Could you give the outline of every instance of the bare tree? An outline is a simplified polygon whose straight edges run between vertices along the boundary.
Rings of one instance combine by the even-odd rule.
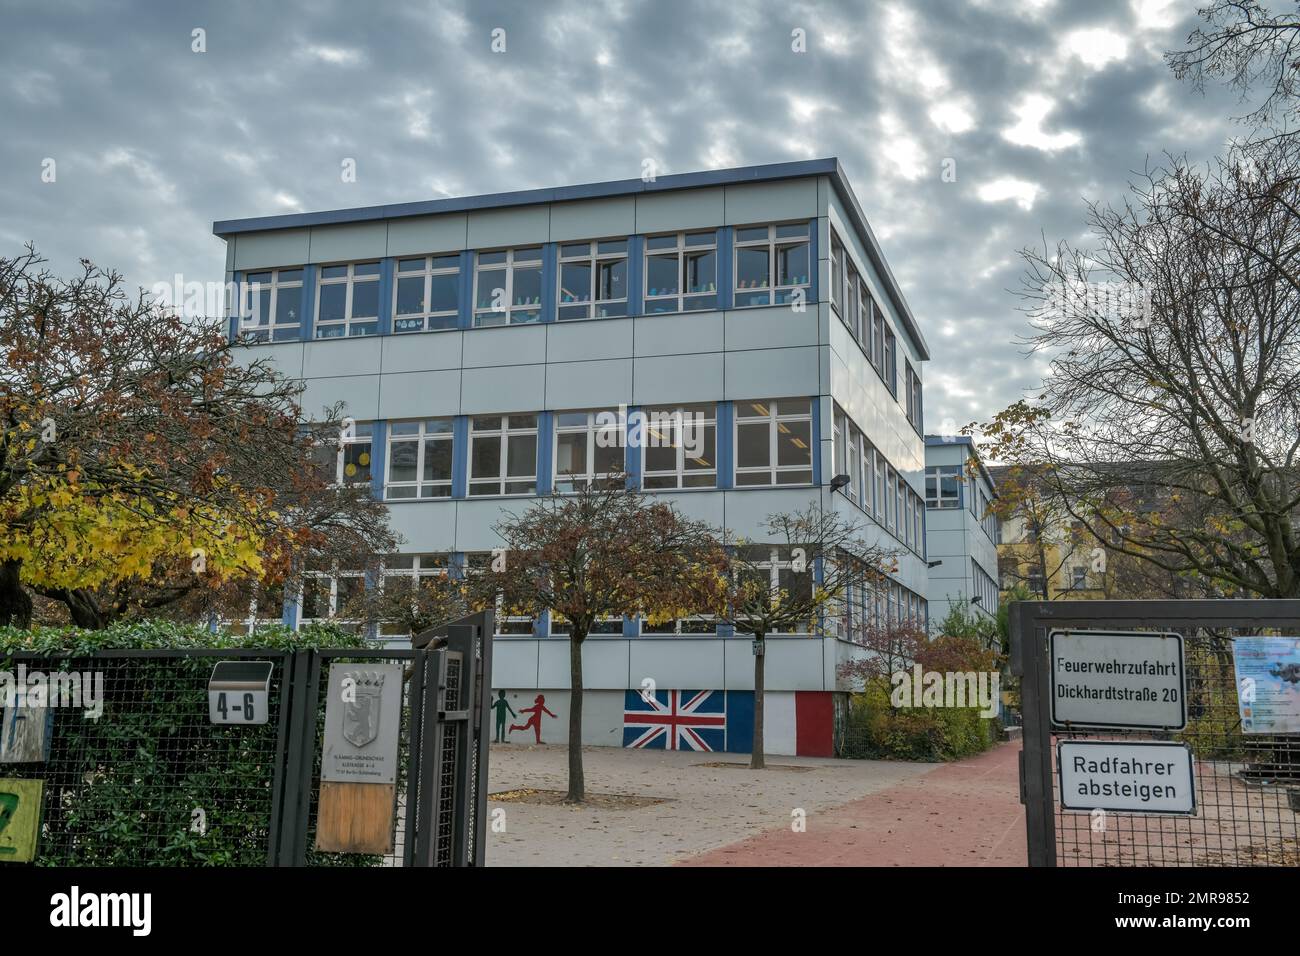
[[[1279,119],[1289,119],[1295,112],[1300,86],[1300,11],[1276,16],[1254,0],[1215,0],[1197,12],[1206,24],[1189,35],[1186,49],[1166,53],[1165,58],[1177,78],[1190,81],[1196,89],[1203,90],[1207,79],[1220,80],[1239,92],[1243,100],[1261,88],[1267,90],[1263,102],[1242,119],[1257,126]]]
[[[1280,140],[1252,149],[1248,165],[1235,155],[1203,169],[1174,158],[1133,185],[1131,199],[1119,208],[1089,206],[1088,220],[1097,242],[1086,251],[1066,244],[1024,252],[1028,266],[1022,295],[1034,332],[1028,344],[1050,360],[1050,371],[1039,402],[1018,402],[983,427],[986,456],[1031,466],[1056,504],[1112,549],[1171,572],[1211,580],[1226,593],[1282,597],[1300,596],[1300,536],[1296,524],[1300,495],[1300,226],[1296,144]]]

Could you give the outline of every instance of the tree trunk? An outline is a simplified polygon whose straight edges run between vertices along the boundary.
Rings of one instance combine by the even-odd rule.
[[[11,626],[23,629],[31,629],[32,601],[20,581],[21,562],[15,559],[0,561],[0,626]]]
[[[754,639],[763,649],[764,653],[754,655],[754,715],[753,736],[750,769],[765,769],[764,752],[764,702],[765,696],[764,679],[765,644],[765,634],[755,634]]]
[[[98,630],[106,628],[111,622],[109,616],[103,612],[88,591],[81,589],[51,589],[37,588],[38,592],[46,597],[64,603],[75,626],[87,630]]]
[[[582,708],[583,700],[582,645],[586,636],[585,632],[579,632],[576,624],[570,639],[570,654],[571,662],[568,747],[568,790],[564,803],[577,804],[585,801],[585,785],[582,756]]]

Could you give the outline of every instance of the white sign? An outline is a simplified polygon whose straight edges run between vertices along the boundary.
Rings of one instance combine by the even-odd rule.
[[[1180,730],[1186,726],[1185,666],[1182,636],[1172,633],[1085,631],[1053,631],[1049,637],[1051,720],[1056,725],[1078,727]]]
[[[1057,755],[1062,809],[1085,812],[1096,810],[1148,813],[1194,814],[1196,805],[1191,750],[1186,744],[1171,742],[1068,741],[1059,741]]]
[[[208,683],[210,723],[217,724],[261,725],[269,722],[269,683],[274,664],[263,661],[231,661],[218,661]]]
[[[215,724],[264,724],[268,722],[268,693],[264,690],[226,691],[209,691],[209,701],[210,721]]]

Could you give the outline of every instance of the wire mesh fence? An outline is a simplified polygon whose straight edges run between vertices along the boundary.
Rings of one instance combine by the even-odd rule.
[[[325,866],[481,865],[481,851],[474,853],[485,783],[472,776],[486,771],[484,672],[490,657],[490,620],[452,629],[463,649],[230,649],[104,650],[78,657],[17,654],[0,660],[0,667],[64,676],[68,687],[95,687],[102,712],[94,719],[85,706],[11,707],[3,711],[12,735],[22,721],[48,721],[39,737],[46,749],[21,762],[0,761],[0,777],[43,781],[37,866],[229,866],[298,865]],[[400,664],[403,676],[390,853],[383,854],[322,852],[315,849],[331,664]],[[209,713],[209,680],[218,661],[268,661],[271,666],[265,723],[214,724]]]
[[[1241,638],[1269,633],[1295,634],[1300,618],[1299,601],[1096,602],[1021,605],[1013,615],[1013,639],[1023,683],[1025,728],[1022,778],[1031,864],[1077,867],[1173,866],[1186,867],[1249,866],[1294,867],[1300,864],[1300,735],[1252,732],[1244,726],[1233,644]],[[1186,724],[1182,730],[1070,729],[1051,724],[1047,632],[1067,627],[1072,630],[1130,628],[1136,632],[1171,631],[1182,635]],[[1072,740],[1132,744],[1151,742],[1184,744],[1190,752],[1194,810],[1185,814],[1063,809],[1064,799],[1057,747]]]
[[[6,662],[9,668],[75,678],[102,687],[102,713],[96,720],[84,706],[49,706],[48,751],[44,760],[0,764],[0,775],[44,780],[39,866],[262,865],[267,862],[274,811],[275,772],[279,764],[285,653],[101,651],[93,656],[46,658],[18,655]],[[209,723],[207,684],[216,661],[254,657],[272,662],[268,722],[256,726],[222,726]],[[34,720],[36,711],[21,711]]]

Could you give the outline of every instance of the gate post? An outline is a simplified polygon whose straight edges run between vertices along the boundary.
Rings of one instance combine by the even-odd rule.
[[[1031,867],[1050,867],[1056,865],[1050,714],[1050,703],[1045,694],[1045,649],[1043,637],[1037,625],[1036,605],[1030,602],[1014,602],[1010,610],[1010,630],[1013,658],[1013,673],[1020,677],[1023,729],[1020,774],[1021,799],[1025,806],[1028,862]]]

